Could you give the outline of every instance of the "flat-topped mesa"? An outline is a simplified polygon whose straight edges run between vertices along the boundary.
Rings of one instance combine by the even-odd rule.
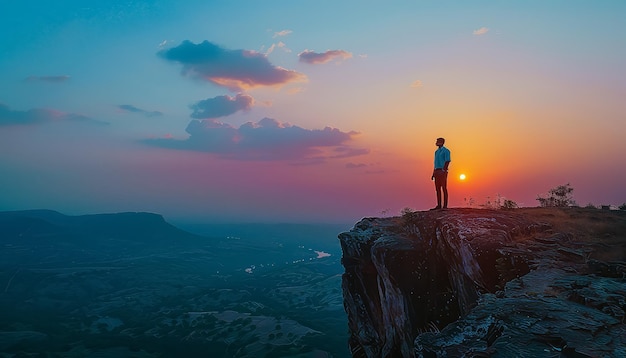
[[[340,234],[345,272],[343,276],[344,305],[347,313],[351,333],[350,344],[353,357],[415,357],[462,356],[464,349],[475,352],[494,350],[503,329],[503,320],[484,314],[481,322],[472,322],[461,335],[453,329],[478,310],[490,293],[494,299],[505,299],[521,293],[511,286],[511,282],[523,282],[523,277],[536,277],[528,274],[544,270],[556,270],[560,273],[545,276],[557,281],[567,275],[589,273],[589,256],[593,248],[575,241],[572,233],[559,232],[547,221],[541,220],[543,212],[522,209],[513,211],[473,209],[452,209],[443,211],[415,212],[392,218],[366,218],[357,223],[351,231]],[[617,299],[615,318],[624,317],[626,296],[622,296],[622,307]],[[553,282],[533,283],[548,291]],[[625,215],[617,215],[625,229]],[[448,341],[443,338],[448,329],[451,333]],[[621,269],[613,265],[613,271]]]

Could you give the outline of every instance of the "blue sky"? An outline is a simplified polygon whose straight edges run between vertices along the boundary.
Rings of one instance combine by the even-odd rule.
[[[326,1],[304,2],[282,1],[3,1],[0,7],[0,44],[0,184],[4,189],[0,210],[51,208],[70,214],[127,211],[154,211],[171,217],[218,221],[348,221],[368,216],[399,212],[404,206],[422,210],[433,206],[434,196],[430,175],[435,137],[444,136],[452,153],[451,206],[464,206],[468,197],[480,203],[499,194],[524,206],[536,206],[535,197],[558,185],[570,182],[579,205],[626,203],[624,153],[626,72],[625,3],[621,1]],[[465,181],[454,179],[466,173]]]

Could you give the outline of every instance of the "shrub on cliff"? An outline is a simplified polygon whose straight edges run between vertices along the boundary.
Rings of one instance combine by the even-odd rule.
[[[577,205],[573,199],[572,194],[574,190],[568,182],[567,184],[558,186],[549,190],[547,197],[538,196],[536,200],[538,200],[541,207],[567,207]]]
[[[518,204],[514,201],[513,200],[505,199],[502,204],[501,207],[501,209],[513,209],[518,208]]]
[[[408,207],[406,207],[401,210],[401,215],[405,223],[411,223],[417,218],[418,214],[418,212]]]
[[[518,204],[515,201],[505,198],[499,194],[497,194],[495,199],[493,200],[488,196],[486,202],[480,205],[480,207],[497,210],[502,209],[513,209],[518,208]]]

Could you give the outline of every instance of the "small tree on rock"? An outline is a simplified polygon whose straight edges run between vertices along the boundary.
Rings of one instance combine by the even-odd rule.
[[[518,204],[514,201],[513,200],[505,199],[502,204],[500,208],[503,209],[513,209],[518,208]]]
[[[538,196],[536,200],[540,202],[540,207],[567,207],[572,206],[576,204],[572,197],[573,189],[569,183],[558,186],[554,188],[549,190],[547,197]]]

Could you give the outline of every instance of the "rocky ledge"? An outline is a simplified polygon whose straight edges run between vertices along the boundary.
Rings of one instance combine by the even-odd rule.
[[[510,210],[454,209],[439,211],[406,213],[402,217],[361,219],[352,230],[339,235],[343,253],[342,263],[345,269],[342,283],[345,309],[348,314],[351,352],[354,357],[626,357],[626,212],[576,208],[529,208]]]

